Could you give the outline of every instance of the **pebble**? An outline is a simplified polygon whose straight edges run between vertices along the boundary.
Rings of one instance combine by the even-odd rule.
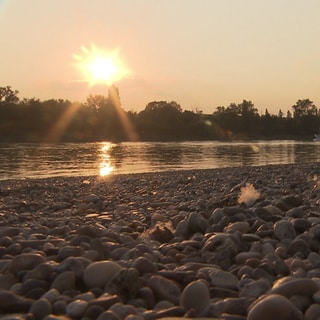
[[[266,296],[266,297],[255,303],[249,309],[247,320],[268,320],[272,319],[283,320],[302,320],[303,316],[302,312],[291,303],[288,299],[281,295],[275,294],[271,294]]]
[[[93,287],[103,288],[111,278],[112,278],[121,270],[121,266],[118,264],[114,262],[106,260],[107,261],[100,261],[94,262],[88,265],[84,271],[83,276],[83,281],[85,285],[89,288],[95,288]]]
[[[148,281],[148,286],[152,289],[154,293],[159,299],[163,300],[167,300],[175,304],[178,304],[179,302],[181,291],[178,285],[173,281],[164,277],[157,275],[153,275]]]
[[[33,303],[29,311],[33,315],[36,320],[41,320],[45,318],[45,316],[49,315],[52,311],[52,306],[50,302],[46,299],[44,298],[40,298]]]
[[[150,320],[168,317],[189,319],[203,317],[231,320],[297,319],[316,320],[319,314],[320,288],[320,214],[319,162],[307,164],[233,168],[122,175],[107,177],[80,177],[0,181],[0,190],[11,190],[0,194],[0,312],[2,319],[32,319],[59,320],[81,319]],[[237,202],[244,187],[249,184],[255,187],[259,198],[246,204]]]
[[[231,289],[235,289],[237,288],[237,284],[239,280],[236,276],[229,272],[221,270],[217,268],[216,268],[204,267],[206,268],[201,268],[197,273],[199,277],[204,277],[209,281],[212,286],[217,287]]]
[[[14,273],[15,274],[19,273],[20,271],[31,270],[33,269],[38,265],[45,262],[46,258],[42,255],[35,253],[22,253],[22,254],[15,256],[12,260],[10,267],[10,272]]]
[[[209,289],[208,288],[207,284],[199,280],[190,283],[185,287],[181,295],[180,300],[180,305],[187,311],[194,309],[196,313],[196,314],[201,315],[205,312],[209,305],[210,297]]]
[[[64,291],[76,289],[75,288],[76,279],[74,273],[71,271],[65,271],[58,275],[57,275],[51,285],[51,289],[56,289],[61,293],[65,292]]]
[[[66,313],[70,316],[74,318],[78,318],[82,316],[86,310],[88,306],[88,302],[83,300],[77,299],[67,305],[66,309]]]
[[[288,280],[276,282],[272,288],[270,293],[276,294],[280,294],[284,296],[289,297],[296,294],[306,295],[307,296],[311,296],[319,290],[319,287],[317,283],[311,279],[306,278],[298,279],[291,279],[289,278]]]
[[[282,220],[278,221],[274,224],[274,236],[280,240],[289,239],[293,240],[296,236],[297,235],[295,230],[293,226],[289,221]]]

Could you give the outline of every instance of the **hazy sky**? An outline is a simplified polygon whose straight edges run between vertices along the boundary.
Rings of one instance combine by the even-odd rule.
[[[320,0],[102,0],[0,0],[0,36],[1,42],[0,65],[0,86],[9,85],[20,92],[19,97],[46,99],[60,98],[84,102],[90,93],[107,95],[107,85],[90,87],[81,80],[79,69],[75,68],[74,54],[81,54],[81,47],[89,48],[93,45],[97,48],[109,51],[118,50],[118,57],[131,72],[127,77],[115,83],[120,91],[122,105],[125,110],[142,111],[148,102],[159,100],[176,101],[185,110],[201,110],[205,113],[212,113],[217,106],[227,106],[232,102],[241,103],[243,99],[251,100],[263,114],[267,107],[269,112],[277,114],[280,109],[285,112],[299,99],[309,98],[320,108]]]

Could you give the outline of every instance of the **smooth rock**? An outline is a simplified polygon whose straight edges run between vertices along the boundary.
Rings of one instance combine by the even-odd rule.
[[[199,270],[198,273],[199,276],[203,275],[210,281],[212,286],[217,287],[232,289],[236,289],[237,288],[238,278],[234,275],[232,273],[215,268],[206,267]]]
[[[120,301],[120,298],[116,295],[104,294],[99,297],[95,299],[90,300],[89,303],[89,307],[93,306],[97,306],[101,307],[106,310],[107,309],[108,309],[114,304]]]
[[[140,282],[139,275],[138,271],[134,268],[122,268],[119,272],[114,275],[107,283],[104,289],[105,292],[112,294],[117,294],[126,298],[134,298],[136,295],[140,286]]]
[[[201,248],[202,256],[206,261],[206,262],[219,265],[223,269],[227,269],[231,266],[233,257],[238,253],[239,240],[232,234],[217,233],[209,237],[204,243],[203,247]]]
[[[151,277],[148,281],[148,285],[154,292],[158,299],[163,300],[167,300],[174,303],[174,304],[178,304],[180,299],[181,291],[179,287],[176,283],[171,280],[168,279],[161,276],[156,275]]]
[[[10,291],[2,289],[0,289],[0,310],[3,312],[27,312],[31,306],[34,301],[33,300],[21,297]]]
[[[14,257],[9,268],[12,273],[16,274],[21,271],[27,270],[31,270],[37,266],[38,265],[45,262],[46,261],[45,257],[39,254],[35,253],[23,253],[19,255]]]
[[[38,320],[42,320],[43,319],[52,312],[52,306],[50,302],[46,299],[45,298],[41,298],[41,299],[35,301],[32,305],[29,311],[32,315],[33,314],[34,319]]]
[[[113,312],[109,310],[107,310],[100,314],[98,318],[96,319],[99,320],[122,320],[118,315]]]
[[[33,290],[36,289],[43,289],[41,295],[48,290],[50,285],[48,281],[36,279],[28,279],[22,283],[20,291],[21,295],[26,296]]]
[[[85,269],[91,262],[91,261],[83,257],[69,257],[62,261],[57,267],[57,271],[61,273],[65,271],[72,271],[75,275],[78,278],[82,278]]]
[[[254,302],[249,308],[248,317],[247,315],[247,320],[268,320],[272,319],[283,320],[303,320],[303,316],[302,312],[291,303],[288,299],[281,295],[275,294],[270,294],[260,300]]]
[[[303,256],[305,258],[309,255],[310,251],[309,244],[308,246],[307,242],[301,239],[294,239],[290,244],[288,248],[288,252],[290,255],[294,255],[295,253],[300,252]]]
[[[248,222],[244,221],[240,221],[232,223],[231,223],[227,225],[224,229],[224,232],[234,233],[234,232],[238,231],[243,234],[247,233],[249,230],[250,226]]]
[[[280,220],[275,223],[273,228],[274,230],[274,234],[277,239],[281,240],[285,239],[289,239],[293,240],[297,235],[295,230],[292,224],[288,221],[284,220]]]
[[[70,316],[74,318],[80,318],[85,312],[88,306],[88,302],[84,300],[76,299],[67,305],[66,309],[66,313]]]
[[[51,264],[46,262],[47,263],[42,263],[36,266],[34,269],[27,272],[24,277],[24,280],[30,279],[47,280],[51,280],[52,274],[54,271],[56,266],[55,264]]]
[[[243,297],[237,298],[239,297],[235,297],[233,298],[229,297],[222,300],[217,300],[216,305],[222,314],[226,313],[227,314],[231,314],[239,316],[245,316],[249,307],[252,303],[254,300],[254,298],[247,297]]]
[[[198,232],[203,233],[209,225],[208,221],[199,213],[197,212],[192,212],[189,216],[187,222],[188,220],[188,227],[190,231],[194,232]]]
[[[198,280],[190,283],[186,286],[182,292],[180,299],[180,305],[187,311],[191,309],[195,309],[196,315],[200,316],[201,314],[205,312],[205,311],[209,305],[210,296],[208,286],[202,281]]]
[[[240,290],[239,297],[252,297],[257,298],[261,296],[267,292],[270,288],[271,287],[270,284],[267,280],[263,279],[260,279],[256,281],[252,281],[244,285],[242,289]]]
[[[4,289],[9,290],[14,284],[18,282],[17,278],[11,273],[7,273],[5,274],[1,274],[0,277],[0,289]]]
[[[235,260],[236,264],[244,264],[247,260],[252,258],[261,259],[262,257],[261,253],[260,252],[250,251],[239,252],[235,257]]]
[[[139,258],[135,259],[132,265],[132,267],[136,268],[138,271],[140,275],[141,275],[148,273],[156,273],[157,269],[156,264],[152,261],[151,260],[146,258],[147,257],[137,257]]]
[[[59,291],[56,289],[51,289],[49,290],[43,294],[41,298],[45,298],[46,299],[52,303],[53,301],[57,300],[60,295]]]
[[[84,251],[81,247],[77,246],[64,246],[60,248],[58,254],[59,259],[63,260],[69,257],[76,257],[81,256],[84,252]]]
[[[87,319],[89,320],[93,319],[97,319],[100,315],[100,314],[104,312],[104,309],[102,307],[98,306],[89,306],[83,315],[82,319],[84,320]]]
[[[109,308],[109,312],[110,311],[116,314],[119,318],[120,319],[126,319],[127,316],[134,314],[134,315],[137,314],[136,308],[134,306],[126,304],[124,304],[120,302],[116,303]]]
[[[85,202],[88,203],[94,203],[98,201],[99,199],[100,201],[100,197],[95,194],[90,194],[85,197]]]
[[[319,320],[320,310],[320,305],[318,304],[313,304],[309,306],[309,307],[305,312],[304,316],[304,320]]]
[[[287,297],[298,294],[304,295],[311,296],[320,289],[316,282],[311,279],[303,278],[300,279],[289,279],[288,281],[280,282],[276,282],[272,288],[270,292],[273,294],[279,294],[284,296]]]
[[[85,285],[89,288],[93,288],[95,287],[99,288],[103,288],[111,278],[113,278],[122,268],[118,263],[106,260],[104,261],[100,261],[94,262],[88,265],[84,271],[83,276],[83,281]]]
[[[61,293],[62,293],[67,290],[71,290],[75,289],[75,285],[76,279],[74,273],[71,271],[65,271],[57,276],[54,280],[51,285],[51,289],[56,289]]]

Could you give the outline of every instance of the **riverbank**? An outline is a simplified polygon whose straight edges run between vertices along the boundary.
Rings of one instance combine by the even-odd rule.
[[[105,177],[83,177],[13,180],[0,181],[0,310],[3,315],[14,313],[18,319],[158,319],[164,317],[207,317],[225,319],[287,319],[289,313],[291,319],[314,319],[313,314],[319,314],[320,304],[320,257],[319,253],[320,243],[320,163],[295,165],[283,165],[120,175]]]

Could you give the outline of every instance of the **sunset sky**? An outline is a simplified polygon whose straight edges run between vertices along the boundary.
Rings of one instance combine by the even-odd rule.
[[[185,110],[201,110],[205,113],[212,113],[217,106],[227,106],[232,102],[241,103],[243,99],[251,100],[262,114],[267,109],[276,115],[280,109],[285,112],[299,99],[310,98],[320,109],[320,0],[89,0],[0,0],[0,36],[1,42],[0,65],[0,86],[10,86],[20,92],[19,98],[60,99],[84,102],[89,94],[107,94],[107,83],[94,84],[83,81],[83,75],[75,65],[75,55],[83,55],[83,48],[96,48],[104,52],[116,53],[117,58],[127,69],[122,78],[114,82],[120,91],[122,105],[125,110],[142,111],[148,102],[159,100],[176,101]]]

